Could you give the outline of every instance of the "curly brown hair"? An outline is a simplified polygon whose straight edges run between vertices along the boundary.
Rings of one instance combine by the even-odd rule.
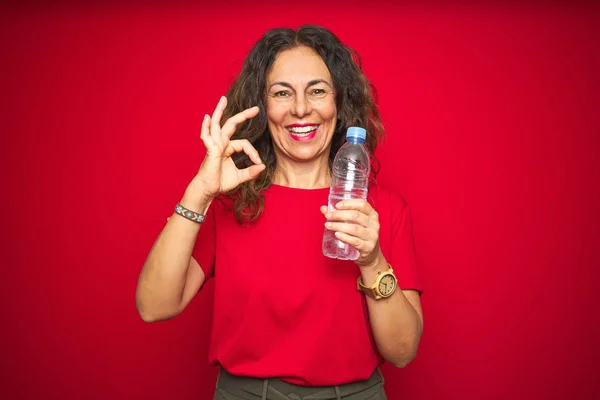
[[[330,170],[336,153],[345,142],[345,132],[349,126],[362,126],[368,131],[366,142],[372,161],[372,180],[376,177],[380,165],[374,154],[377,145],[384,138],[384,130],[375,101],[376,91],[362,71],[360,57],[354,50],[345,45],[330,31],[322,27],[311,25],[305,25],[296,30],[285,28],[277,28],[270,30],[255,44],[246,58],[240,73],[227,93],[228,105],[223,115],[222,123],[232,116],[248,108],[258,105],[260,110],[257,116],[239,125],[232,139],[247,139],[257,150],[266,168],[257,179],[243,183],[227,195],[233,202],[233,209],[237,220],[241,222],[253,221],[259,217],[264,207],[264,197],[261,193],[271,185],[277,164],[271,136],[268,129],[268,122],[266,110],[266,86],[267,76],[278,54],[283,51],[298,46],[306,46],[312,48],[323,60],[331,73],[336,95],[337,119],[330,152],[329,161]],[[234,160],[239,169],[247,167],[253,164],[244,153],[234,154]]]

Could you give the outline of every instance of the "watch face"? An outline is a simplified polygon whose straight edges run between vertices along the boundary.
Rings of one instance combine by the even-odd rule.
[[[392,275],[385,275],[381,280],[379,284],[379,290],[382,296],[386,297],[392,294],[395,288],[396,284],[396,282]]]

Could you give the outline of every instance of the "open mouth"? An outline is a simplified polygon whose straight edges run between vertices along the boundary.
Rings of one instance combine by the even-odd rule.
[[[305,126],[288,126],[287,129],[290,135],[294,140],[299,141],[305,141],[310,140],[315,137],[318,129],[318,125],[307,125]]]

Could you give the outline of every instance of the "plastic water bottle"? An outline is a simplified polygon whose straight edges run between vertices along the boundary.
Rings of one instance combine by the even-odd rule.
[[[366,199],[368,192],[368,186],[370,171],[370,163],[369,154],[364,144],[366,137],[366,130],[359,127],[348,127],[346,137],[347,142],[340,148],[335,157],[332,168],[332,176],[333,180],[331,185],[328,203],[329,212],[335,210],[335,204],[342,200],[359,198]],[[356,260],[359,256],[359,252],[352,246],[344,243],[337,239],[334,232],[325,228],[322,246],[323,254],[328,257],[344,260]]]

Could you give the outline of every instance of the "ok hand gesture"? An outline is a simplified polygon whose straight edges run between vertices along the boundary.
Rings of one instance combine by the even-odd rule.
[[[220,121],[227,104],[227,98],[222,96],[211,116],[205,115],[202,125],[201,138],[206,148],[206,155],[194,180],[198,183],[198,187],[210,198],[222,193],[232,190],[242,183],[256,178],[265,168],[257,151],[247,139],[230,140],[238,125],[247,120],[256,116],[260,110],[256,106],[245,110],[231,117],[220,127]],[[243,152],[249,156],[254,165],[244,169],[238,169],[232,158],[233,153]]]

